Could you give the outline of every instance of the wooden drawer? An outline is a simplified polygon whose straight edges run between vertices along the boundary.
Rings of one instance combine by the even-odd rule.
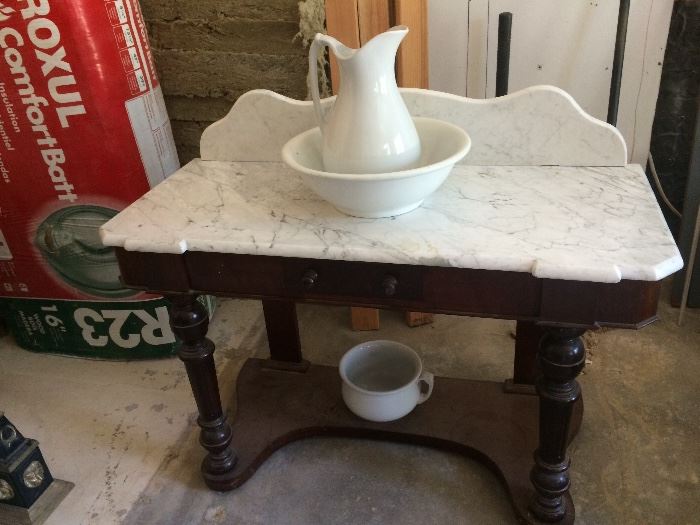
[[[414,266],[310,259],[268,257],[230,254],[212,254],[200,252],[188,252],[185,257],[191,288],[198,291],[223,294],[276,298],[288,298],[300,300],[328,300],[335,303],[349,302],[382,303],[392,304],[397,301],[419,301],[422,297],[422,280],[423,268]]]
[[[655,320],[661,282],[625,281],[618,283],[599,283],[538,279],[527,273],[356,262],[196,252],[188,252],[182,255],[134,252],[116,249],[124,283],[134,288],[167,293],[208,293],[225,296],[270,299],[290,299],[295,301],[395,308],[420,311],[574,324],[589,326],[602,325],[637,328]]]
[[[285,292],[288,297],[313,300],[333,296],[334,301],[346,299],[365,299],[369,302],[398,301],[420,301],[422,297],[422,284],[423,268],[415,266],[307,259],[286,259],[284,265],[284,273],[283,277]]]

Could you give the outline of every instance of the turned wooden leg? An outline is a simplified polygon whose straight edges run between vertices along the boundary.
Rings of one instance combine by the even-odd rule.
[[[202,472],[206,485],[215,490],[224,490],[226,480],[236,464],[236,455],[230,445],[232,437],[231,428],[222,409],[213,355],[215,348],[213,343],[206,336],[208,328],[208,315],[203,305],[196,300],[197,295],[171,295],[170,322],[174,333],[182,342],[178,357],[184,362],[199,414],[198,423],[201,428],[200,443],[209,452],[202,463]]]
[[[555,522],[561,520],[567,512],[565,495],[570,485],[569,468],[570,460],[567,454],[567,443],[573,407],[580,395],[580,387],[576,378],[585,365],[585,348],[580,337],[586,330],[578,328],[556,327],[546,327],[545,334],[541,341],[537,358],[538,364],[542,373],[536,383],[540,406],[539,425],[539,446],[535,453],[535,463],[530,476],[536,492],[529,508],[538,519],[548,522]]]

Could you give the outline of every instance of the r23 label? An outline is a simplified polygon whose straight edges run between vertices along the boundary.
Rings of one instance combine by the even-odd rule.
[[[83,339],[90,345],[94,347],[105,347],[111,342],[122,348],[128,349],[137,347],[142,341],[150,345],[157,346],[175,343],[175,337],[170,328],[168,311],[166,306],[159,306],[154,309],[155,317],[144,310],[100,310],[99,312],[89,308],[78,308],[74,313],[74,319],[82,331]],[[139,328],[137,323],[133,322],[132,315],[144,323],[137,333],[132,333]],[[132,331],[124,334],[126,324]],[[103,332],[107,325],[107,335]]]

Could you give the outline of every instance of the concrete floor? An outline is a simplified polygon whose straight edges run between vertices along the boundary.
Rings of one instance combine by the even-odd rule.
[[[515,524],[505,493],[495,477],[478,463],[459,456],[420,447],[359,440],[315,439],[294,443],[276,452],[243,487],[226,495],[207,491],[196,472],[203,453],[197,443],[194,406],[183,370],[177,360],[125,363],[84,361],[24,352],[5,338],[0,341],[0,408],[28,435],[39,440],[55,477],[75,482],[76,487],[49,520],[48,525],[84,524],[393,524],[434,523]],[[585,424],[572,446],[572,492],[577,508],[577,524],[700,524],[700,448],[697,437],[700,422],[700,311],[690,311],[682,329],[674,323],[678,312],[663,302],[660,306],[661,321],[640,331],[607,330],[586,336],[590,361],[581,380],[586,401]],[[388,338],[407,343],[418,351],[428,369],[439,375],[499,380],[511,375],[513,322],[438,316],[435,324],[409,330],[396,312],[382,312],[382,330],[359,334],[348,329],[348,309],[300,305],[300,321],[305,357],[319,364],[336,364],[344,350],[365,339]],[[236,375],[246,356],[265,356],[266,344],[259,302],[228,301],[221,304],[209,335],[218,343],[217,362],[224,401],[234,408],[233,389]]]

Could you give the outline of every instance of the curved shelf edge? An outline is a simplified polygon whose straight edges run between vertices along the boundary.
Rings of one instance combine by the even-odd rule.
[[[505,487],[517,517],[523,523],[540,523],[529,514],[527,507],[533,490],[529,480],[533,452],[537,445],[538,411],[538,397],[531,394],[506,392],[502,383],[436,377],[434,393],[431,399],[400,420],[387,423],[374,423],[360,419],[347,410],[342,400],[339,376],[335,367],[311,365],[306,372],[288,372],[266,367],[266,360],[249,359],[242,368],[237,381],[237,410],[233,423],[233,445],[239,457],[235,469],[226,475],[211,476],[203,472],[207,485],[214,490],[225,491],[234,489],[246,482],[273,452],[291,442],[312,437],[343,437],[391,441],[426,446],[461,454],[481,462],[499,478]],[[576,405],[569,438],[574,439],[582,421],[583,405],[581,401]],[[567,515],[561,524],[574,523],[574,505],[567,492]]]

